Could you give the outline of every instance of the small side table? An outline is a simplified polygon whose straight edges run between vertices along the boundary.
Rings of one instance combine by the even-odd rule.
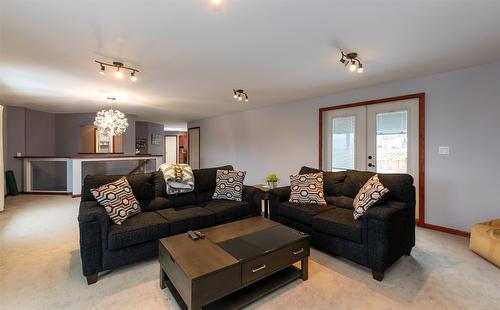
[[[263,191],[264,193],[262,196],[262,202],[264,202],[264,216],[265,218],[269,218],[270,213],[269,208],[269,202],[270,196],[269,192],[271,188],[264,184],[259,184],[255,185],[251,185]]]

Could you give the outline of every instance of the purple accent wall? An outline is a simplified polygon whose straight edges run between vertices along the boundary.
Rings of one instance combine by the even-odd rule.
[[[25,114],[25,124],[26,140],[25,144],[26,148],[26,154],[28,155],[55,156],[55,114],[33,110],[26,109]]]
[[[71,156],[76,155],[80,152],[81,144],[80,126],[93,124],[96,113],[80,113],[56,114],[33,110],[21,107],[5,106],[4,113],[4,142],[3,149],[5,170],[13,170],[19,191],[23,191],[23,160],[14,158],[19,151],[23,155],[64,156]],[[127,115],[129,126],[124,134],[123,145],[125,155],[135,155],[135,129],[136,115]],[[42,182],[54,181],[58,184],[36,184],[39,188],[56,186],[60,187],[64,185],[55,176],[61,173],[60,167],[52,165],[39,165],[37,170],[48,177]],[[159,124],[162,133],[164,127]]]
[[[4,151],[4,169],[13,171],[15,176],[18,188],[21,192],[23,189],[23,165],[22,160],[16,159],[13,157],[19,152],[24,155],[26,153],[25,144],[25,109],[17,107],[5,106],[4,113],[5,120],[4,133],[4,142],[5,146]]]
[[[144,152],[156,155],[163,155],[164,151],[164,138],[163,140],[164,132],[164,125],[155,123],[140,121],[136,121],[136,138],[141,138],[146,139],[147,143],[146,144],[146,148]],[[161,144],[152,144],[151,137],[152,134],[157,134],[162,136]]]
[[[81,126],[93,124],[95,117],[95,113],[68,113],[66,114],[55,114],[55,153],[59,156],[70,156],[78,154],[81,149]],[[123,147],[125,155],[131,155],[135,154],[135,122],[137,117],[134,115],[126,115],[129,125],[123,137]]]

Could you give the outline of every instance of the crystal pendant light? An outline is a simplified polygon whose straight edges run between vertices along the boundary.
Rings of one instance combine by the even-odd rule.
[[[110,109],[108,110],[105,109],[98,112],[95,119],[94,124],[99,132],[105,135],[110,136],[115,136],[123,134],[126,130],[128,126],[127,120],[124,114],[117,110]]]

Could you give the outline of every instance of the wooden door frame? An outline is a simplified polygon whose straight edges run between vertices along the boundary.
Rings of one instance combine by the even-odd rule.
[[[178,137],[177,135],[169,134],[164,134],[164,154],[163,154],[165,158],[164,157],[164,161],[166,164],[167,156],[167,144],[166,137],[176,137],[176,146],[175,150],[176,154],[175,159],[176,157],[176,165],[178,162]]]
[[[198,151],[198,155],[199,169],[201,169],[201,128],[198,126],[194,127],[192,127],[188,128],[187,135],[188,135],[188,164],[191,165],[190,160],[189,160],[191,152],[189,149],[189,148],[191,145],[191,143],[189,137],[189,131],[193,129],[198,129],[199,131]]]
[[[418,170],[419,178],[419,182],[418,186],[419,192],[419,203],[418,207],[419,213],[419,217],[417,220],[417,225],[423,227],[429,226],[425,222],[425,92],[412,94],[365,101],[345,104],[321,108],[319,110],[319,169],[322,169],[323,159],[323,113],[328,111],[355,107],[386,103],[411,99],[418,99],[419,121],[419,148],[418,152],[419,156]]]

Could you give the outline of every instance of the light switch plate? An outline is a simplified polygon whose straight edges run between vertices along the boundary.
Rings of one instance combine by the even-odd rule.
[[[442,155],[448,155],[450,154],[450,150],[449,146],[440,146],[439,149],[439,154]]]

